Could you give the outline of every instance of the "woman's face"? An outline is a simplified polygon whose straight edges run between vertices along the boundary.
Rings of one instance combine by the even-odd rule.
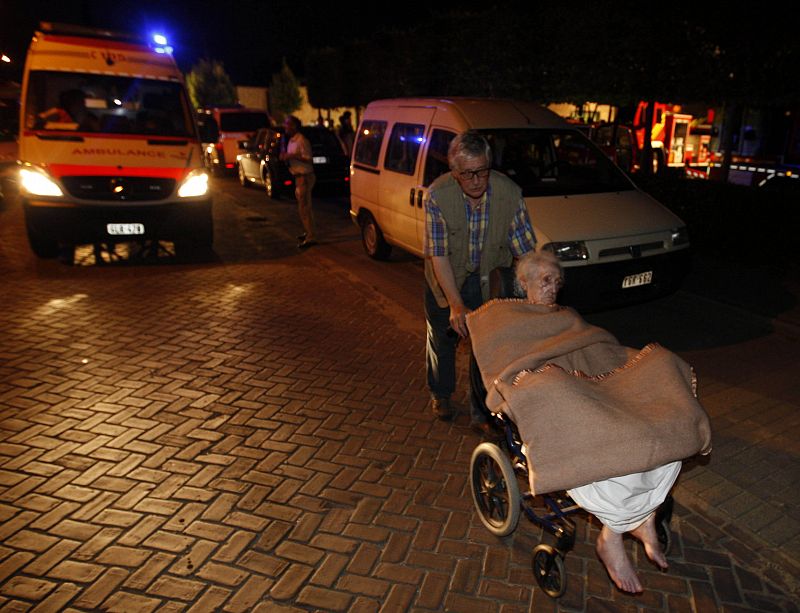
[[[528,301],[537,304],[551,305],[556,303],[557,296],[559,291],[563,285],[563,278],[557,266],[550,264],[543,264],[526,277],[525,282],[527,289]]]

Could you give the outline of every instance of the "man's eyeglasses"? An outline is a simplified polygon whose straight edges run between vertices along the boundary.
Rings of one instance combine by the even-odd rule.
[[[491,168],[481,168],[474,170],[468,170],[460,171],[458,174],[460,178],[466,181],[470,181],[475,179],[476,177],[480,179],[486,179],[489,175]]]

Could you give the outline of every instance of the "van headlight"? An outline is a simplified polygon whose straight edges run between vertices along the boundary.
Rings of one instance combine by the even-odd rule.
[[[20,169],[20,180],[22,188],[30,195],[57,197],[63,197],[63,192],[56,182],[52,179],[43,171],[30,167]]]
[[[686,226],[684,226],[671,230],[672,246],[678,246],[690,243],[689,242],[688,232]]]
[[[187,176],[178,189],[178,196],[182,198],[203,196],[208,192],[209,184],[209,177],[205,170],[194,170]]]
[[[588,260],[589,256],[588,249],[583,241],[574,241],[572,242],[554,242],[544,245],[542,249],[552,252],[561,261],[571,261]]]

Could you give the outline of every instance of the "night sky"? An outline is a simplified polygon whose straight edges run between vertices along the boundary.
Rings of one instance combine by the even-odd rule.
[[[392,27],[403,28],[427,17],[432,10],[441,10],[455,3],[441,2],[365,3],[319,4],[330,8],[321,12],[318,3],[256,0],[192,0],[0,0],[0,50],[11,56],[21,69],[28,43],[39,21],[71,23],[124,31],[148,32],[159,30],[166,32],[175,50],[173,54],[183,70],[188,71],[196,60],[204,57],[223,61],[227,71],[238,85],[268,85],[272,74],[280,69],[282,56],[299,76],[303,74],[307,50],[316,46],[334,45],[353,36],[367,37],[377,29]],[[387,6],[392,6],[392,14],[386,14]]]

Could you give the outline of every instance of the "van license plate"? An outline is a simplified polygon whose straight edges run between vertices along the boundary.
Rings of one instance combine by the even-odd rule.
[[[328,160],[326,156],[314,156],[312,160],[313,164],[326,164]]]
[[[622,284],[622,289],[627,288],[650,284],[652,281],[652,271],[647,271],[645,272],[635,274],[624,277]]]
[[[111,235],[143,235],[145,231],[144,225],[140,223],[111,223],[107,225],[107,232]]]

